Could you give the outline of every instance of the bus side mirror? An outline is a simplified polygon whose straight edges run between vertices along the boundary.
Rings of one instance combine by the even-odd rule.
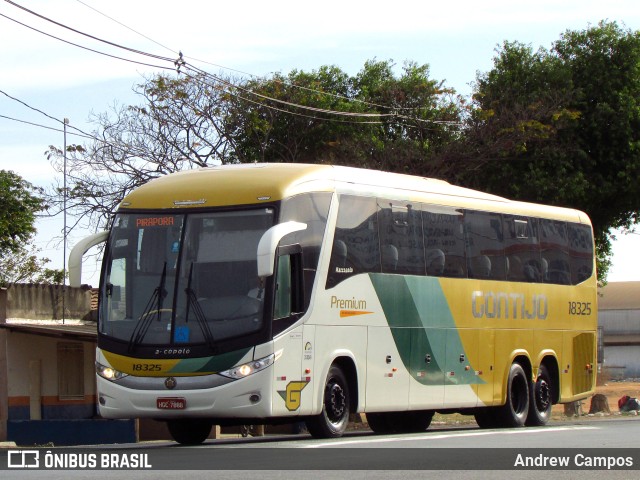
[[[274,271],[276,249],[280,240],[288,234],[307,229],[307,224],[293,221],[289,221],[275,225],[266,231],[260,239],[257,250],[257,267],[258,277],[263,278],[273,275]]]
[[[79,287],[81,284],[81,278],[82,260],[84,253],[92,247],[107,240],[109,233],[108,231],[102,231],[84,238],[77,243],[70,252],[68,262],[69,282],[71,287]]]

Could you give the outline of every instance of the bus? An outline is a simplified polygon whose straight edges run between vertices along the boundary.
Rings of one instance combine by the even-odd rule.
[[[593,234],[588,216],[580,211],[513,201],[433,179],[340,166],[291,164],[245,164],[213,167],[171,174],[151,181],[126,196],[116,210],[109,233],[100,233],[76,246],[69,261],[71,283],[79,284],[82,253],[91,245],[107,239],[100,282],[96,367],[99,414],[106,419],[148,418],[166,421],[174,440],[184,444],[199,444],[209,436],[212,425],[269,424],[303,422],[315,438],[341,437],[352,415],[363,413],[375,433],[426,431],[435,412],[473,415],[481,428],[540,426],[548,423],[553,405],[588,398],[595,390],[597,305]]]

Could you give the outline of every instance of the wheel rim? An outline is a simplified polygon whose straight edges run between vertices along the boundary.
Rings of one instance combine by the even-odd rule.
[[[536,393],[536,405],[539,411],[542,413],[546,412],[549,407],[551,403],[550,387],[547,381],[540,377],[536,383],[535,389]]]
[[[331,423],[336,424],[340,423],[343,419],[346,411],[346,396],[343,387],[337,382],[333,381],[327,385],[327,388],[325,398],[325,403],[327,416]]]

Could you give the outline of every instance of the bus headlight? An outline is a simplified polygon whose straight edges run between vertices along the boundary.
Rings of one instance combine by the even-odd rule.
[[[219,372],[220,375],[235,379],[241,379],[265,369],[274,363],[275,354],[270,354],[272,355],[237,366],[225,371]]]
[[[95,367],[96,365],[96,373],[100,376],[108,380],[112,381],[120,379],[128,375],[127,374],[120,372],[116,370],[111,367],[105,366],[97,362],[96,361]]]

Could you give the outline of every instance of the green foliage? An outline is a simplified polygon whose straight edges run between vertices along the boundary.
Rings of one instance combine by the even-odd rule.
[[[459,172],[454,181],[511,198],[582,209],[589,215],[594,225],[601,278],[605,278],[611,252],[609,235],[610,229],[633,226],[638,220],[640,189],[640,33],[622,29],[616,23],[602,22],[583,31],[566,31],[549,51],[542,49],[534,52],[531,47],[515,42],[505,42],[494,59],[493,70],[478,76],[473,99],[473,110],[465,131],[464,141],[448,151],[459,163],[475,161],[474,169]]]
[[[400,75],[396,75],[393,61],[366,61],[362,70],[353,78],[335,66],[325,66],[313,72],[293,71],[287,76],[277,74],[267,79],[252,80],[244,88],[258,95],[261,101],[238,101],[234,114],[227,118],[234,126],[226,130],[233,132],[235,162],[272,161],[343,164],[404,172],[427,171],[430,167],[428,160],[430,153],[452,140],[455,130],[449,125],[460,121],[460,103],[452,90],[443,89],[441,82],[430,79],[428,66],[406,62]],[[343,112],[339,116],[332,112]]]
[[[16,250],[10,253],[4,254],[0,254],[0,287],[5,287],[12,283],[27,283],[62,284],[64,276],[63,270],[53,269],[45,267],[51,261],[47,258],[38,258],[39,251],[30,245],[29,247],[20,247]]]
[[[0,286],[4,287],[11,283],[32,281],[50,283],[62,283],[62,272],[45,268],[49,260],[45,258],[41,259],[37,257],[37,251],[33,246],[29,246],[35,236],[36,230],[34,225],[37,213],[45,208],[43,201],[39,196],[41,191],[24,180],[18,175],[10,171],[0,170],[0,226]]]
[[[0,254],[10,253],[22,247],[36,232],[34,225],[36,213],[44,208],[43,201],[36,194],[38,190],[12,171],[0,170],[0,209]]]

